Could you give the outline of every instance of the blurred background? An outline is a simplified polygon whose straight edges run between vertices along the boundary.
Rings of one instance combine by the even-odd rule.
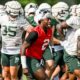
[[[64,1],[65,2],[70,6],[75,4],[79,4],[80,2],[80,0],[16,0],[19,1],[22,5],[23,7],[27,4],[31,2],[37,3],[38,5],[44,2],[46,2],[50,4],[51,5],[52,5],[60,1]],[[4,4],[6,2],[11,0],[0,0],[0,4]]]

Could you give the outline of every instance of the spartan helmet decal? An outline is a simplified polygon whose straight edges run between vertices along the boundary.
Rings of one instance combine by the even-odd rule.
[[[69,9],[68,11],[69,7],[66,3],[62,2],[58,2],[58,3],[52,6],[52,15],[57,17],[59,19],[64,20],[68,17],[69,13]]]

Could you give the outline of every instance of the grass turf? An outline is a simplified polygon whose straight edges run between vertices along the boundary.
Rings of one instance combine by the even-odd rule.
[[[24,74],[22,77],[22,80],[28,80],[26,76]]]

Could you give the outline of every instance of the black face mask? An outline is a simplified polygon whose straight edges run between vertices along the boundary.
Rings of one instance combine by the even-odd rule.
[[[13,18],[17,18],[18,16],[19,15],[13,16],[15,15],[9,15]]]

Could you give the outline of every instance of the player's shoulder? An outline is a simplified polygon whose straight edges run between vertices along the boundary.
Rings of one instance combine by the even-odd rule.
[[[20,16],[19,16],[17,20],[19,24],[25,24],[27,21],[23,15],[22,15]]]
[[[39,26],[37,26],[33,28],[33,32],[34,31],[40,32],[41,31],[41,27]]]
[[[73,22],[75,24],[76,23],[77,25],[77,22],[80,26],[80,17],[76,16],[71,16],[73,17],[70,17],[69,21]]]
[[[3,16],[0,16],[0,22],[3,23],[4,23],[9,20],[9,19],[8,15],[4,14]]]
[[[66,20],[75,20],[79,18],[76,16],[72,16]]]

